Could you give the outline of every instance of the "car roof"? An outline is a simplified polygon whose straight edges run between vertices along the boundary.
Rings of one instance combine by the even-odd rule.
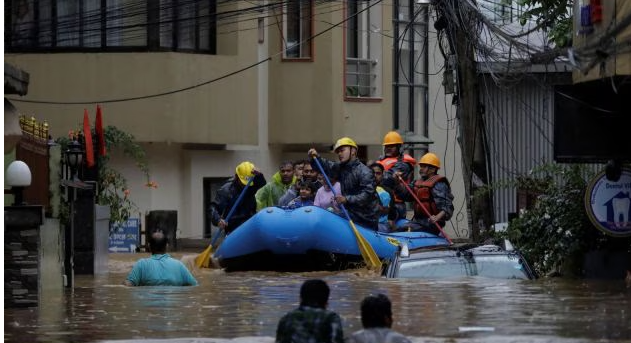
[[[493,244],[467,243],[459,243],[448,246],[442,245],[417,248],[407,251],[406,247],[401,247],[400,253],[391,260],[388,267],[384,271],[384,275],[392,275],[399,266],[407,261],[417,261],[426,260],[449,257],[472,256],[470,257],[493,256],[513,256],[519,258],[520,262],[523,266],[525,273],[532,279],[537,278],[527,262],[519,252],[513,249],[507,250],[501,246]]]
[[[454,244],[449,246],[443,245],[424,247],[417,248],[409,251],[409,258],[427,257],[451,255],[459,252],[461,253],[467,251],[476,254],[489,253],[487,254],[496,253],[505,253],[509,252],[498,245],[490,244],[462,243],[458,244]]]

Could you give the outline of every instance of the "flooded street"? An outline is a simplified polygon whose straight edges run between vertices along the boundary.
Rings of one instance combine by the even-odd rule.
[[[93,342],[97,341],[170,339],[175,342],[273,342],[277,322],[283,314],[297,306],[300,284],[308,278],[324,278],[331,287],[330,309],[342,315],[345,335],[361,328],[358,305],[365,295],[380,292],[387,294],[393,302],[394,328],[408,336],[415,342],[631,342],[631,289],[626,287],[624,280],[597,281],[548,279],[533,281],[494,280],[474,278],[445,281],[396,280],[376,277],[363,270],[332,273],[264,273],[260,272],[226,273],[220,270],[195,271],[200,287],[126,287],[121,284],[135,261],[148,254],[110,255],[109,274],[100,277],[78,276],[73,294],[68,292],[62,297],[48,297],[38,309],[4,309],[4,342]]]

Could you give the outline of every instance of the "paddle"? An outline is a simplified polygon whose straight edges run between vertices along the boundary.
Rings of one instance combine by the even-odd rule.
[[[219,229],[213,236],[210,245],[199,255],[195,259],[195,263],[197,267],[202,268],[206,268],[210,267],[210,257],[213,251],[213,247],[220,236],[224,231],[223,229]],[[243,198],[250,184],[253,177],[249,177],[246,182],[246,184],[239,195],[237,199],[231,208],[224,220],[228,222],[239,204]]]
[[[431,217],[431,215],[425,206],[416,195],[403,179],[399,175],[395,174],[395,175],[399,181],[401,183],[405,186],[407,190],[413,197],[417,203],[422,209],[424,213],[429,217],[427,218]],[[453,244],[451,240],[445,233],[440,225],[436,222],[434,222],[434,223],[441,233],[446,239],[449,243],[450,245]]]
[[[352,221],[348,212],[343,204],[340,204],[340,207],[348,220],[353,231],[355,237],[357,241],[360,252],[368,268],[380,271],[382,266],[381,261],[376,253],[370,244],[359,232]],[[335,197],[336,196],[334,188],[324,170],[318,159],[315,156],[314,159],[319,170],[322,174],[326,182],[333,193]]]

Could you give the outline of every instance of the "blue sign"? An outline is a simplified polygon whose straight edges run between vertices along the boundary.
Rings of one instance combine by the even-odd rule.
[[[623,168],[621,178],[617,181],[611,181],[607,179],[604,172],[602,172],[594,178],[588,187],[585,198],[585,204],[588,216],[594,225],[599,229],[607,234],[620,237],[631,236],[631,170]]]
[[[135,253],[137,248],[140,244],[140,238],[139,234],[140,226],[140,222],[138,218],[131,218],[126,221],[115,225],[113,223],[109,239],[109,252],[118,253]]]

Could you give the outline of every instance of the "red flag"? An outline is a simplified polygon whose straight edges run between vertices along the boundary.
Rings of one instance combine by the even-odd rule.
[[[97,107],[95,129],[98,140],[99,155],[101,156],[105,156],[106,154],[106,147],[104,134],[102,120],[102,114],[101,110],[100,105],[97,105]]]
[[[84,109],[84,118],[83,127],[85,142],[85,150],[86,160],[88,168],[93,167],[95,163],[94,159],[93,144],[91,132],[91,128],[89,122],[88,112],[87,109]]]

